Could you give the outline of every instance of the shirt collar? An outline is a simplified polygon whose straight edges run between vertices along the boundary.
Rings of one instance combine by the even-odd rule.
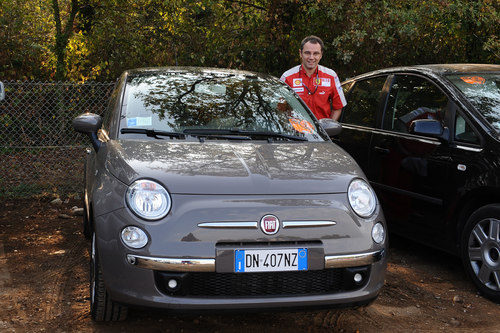
[[[304,70],[302,63],[300,66],[299,72],[301,76],[304,76],[309,78],[309,77],[306,72],[305,69]],[[312,77],[316,77],[319,73],[319,65],[317,66],[315,71],[311,77],[312,79]]]

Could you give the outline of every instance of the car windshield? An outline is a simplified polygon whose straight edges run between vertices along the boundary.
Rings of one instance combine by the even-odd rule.
[[[468,99],[496,130],[500,134],[500,74],[496,73],[489,74],[459,75],[449,75],[447,76],[451,81]]]
[[[276,79],[259,77],[251,75],[213,72],[178,72],[150,73],[129,77],[126,88],[120,124],[120,133],[128,138],[143,134],[158,138],[180,138],[205,136],[206,138],[225,139],[289,141],[324,141],[328,139],[319,132],[317,121],[290,90]]]

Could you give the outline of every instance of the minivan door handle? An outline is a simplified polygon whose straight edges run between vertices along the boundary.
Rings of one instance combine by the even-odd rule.
[[[379,153],[386,155],[390,153],[390,150],[389,149],[376,146],[375,145],[374,150],[377,151]]]

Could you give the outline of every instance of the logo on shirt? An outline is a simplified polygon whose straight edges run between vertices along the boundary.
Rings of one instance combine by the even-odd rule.
[[[303,87],[300,87],[296,88],[292,88],[294,91],[298,93],[299,92],[304,92],[304,88]]]
[[[324,87],[330,87],[331,85],[331,79],[329,78],[321,78],[320,81],[321,81],[320,85]]]
[[[301,87],[302,85],[302,79],[300,78],[295,78],[297,79],[293,79],[293,87]]]

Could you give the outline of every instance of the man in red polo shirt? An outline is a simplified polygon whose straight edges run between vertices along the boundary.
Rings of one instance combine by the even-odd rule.
[[[292,68],[284,73],[280,79],[291,87],[302,99],[315,115],[318,119],[327,118],[338,120],[340,116],[342,108],[347,104],[337,75],[332,69],[319,65],[324,49],[324,45],[321,39],[315,36],[307,36],[301,43],[301,47],[299,51],[302,64]]]

